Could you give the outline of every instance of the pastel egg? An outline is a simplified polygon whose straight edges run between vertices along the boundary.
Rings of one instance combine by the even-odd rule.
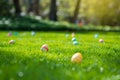
[[[105,41],[103,39],[99,39],[99,42],[103,43]]]
[[[14,32],[14,34],[13,32],[14,36],[18,36],[18,32]]]
[[[75,41],[74,40],[73,45],[78,45],[78,43],[79,42]]]
[[[12,36],[12,32],[10,32],[6,35],[8,36]]]
[[[42,47],[49,47],[47,46],[49,45],[46,44],[42,45]]]
[[[81,53],[77,52],[79,53],[76,53],[72,56],[71,61],[71,62],[76,63],[81,63],[82,62],[82,58],[83,58]]]
[[[36,34],[33,30],[31,33],[32,37],[33,36]]]
[[[74,37],[75,37],[75,33],[73,32],[71,36]]]
[[[76,41],[76,37],[75,39],[73,36],[72,41]]]
[[[98,38],[98,34],[95,34],[94,37],[97,38]]]
[[[11,40],[10,39],[9,44],[14,44],[15,42],[15,40]]]

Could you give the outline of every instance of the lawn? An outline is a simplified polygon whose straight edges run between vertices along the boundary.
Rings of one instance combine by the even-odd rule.
[[[36,32],[36,36],[31,36],[31,32],[19,32],[19,34],[8,37],[7,35],[8,31],[1,31],[0,34],[0,80],[120,80],[120,32],[78,32],[74,33],[76,34],[75,36],[79,43],[78,45],[73,45],[71,39],[72,39],[71,34],[71,32]],[[83,58],[82,62],[78,64],[72,63],[71,60],[72,55],[77,52],[79,52],[82,54]],[[44,44],[48,44],[49,48],[49,52],[41,52],[40,47]],[[16,40],[15,44],[10,44],[8,43],[10,39]],[[104,43],[97,42],[101,37],[104,41]],[[99,34],[98,38],[94,38],[94,34],[97,34],[95,33]],[[66,37],[66,35],[67,34],[70,36]]]

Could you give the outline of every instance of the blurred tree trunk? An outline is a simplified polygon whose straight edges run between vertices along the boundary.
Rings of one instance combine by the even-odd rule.
[[[34,0],[34,13],[35,15],[39,15],[39,8],[40,10],[39,6],[40,8],[39,4],[39,0]]]
[[[28,0],[28,13],[33,12],[33,0]]]
[[[40,4],[39,6],[40,0],[29,0],[29,4],[28,13],[33,12],[35,16],[36,15],[40,15]]]
[[[49,19],[53,21],[57,21],[57,9],[56,0],[51,0],[50,8]]]
[[[14,5],[15,9],[15,14],[16,16],[20,16],[21,10],[20,4],[19,0],[13,0]]]
[[[75,23],[77,19],[79,12],[81,0],[77,0],[76,5],[74,12],[74,13],[73,17],[71,21],[73,22],[71,23]]]

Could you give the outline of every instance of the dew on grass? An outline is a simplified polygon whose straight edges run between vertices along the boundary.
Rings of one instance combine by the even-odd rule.
[[[18,72],[18,76],[20,77],[23,77],[24,75],[24,73],[22,72]]]

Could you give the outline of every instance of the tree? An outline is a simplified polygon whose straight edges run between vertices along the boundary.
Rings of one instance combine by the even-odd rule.
[[[34,13],[35,15],[39,15],[39,10],[40,12],[39,8],[40,10],[39,5],[39,0],[34,0]]]
[[[9,16],[10,15],[10,11],[9,11],[11,7],[11,5],[10,4],[5,1],[7,0],[0,0],[0,16]]]
[[[29,4],[28,13],[31,12],[35,13],[33,14],[36,15],[40,15],[40,4],[39,6],[40,0],[29,0]]]
[[[120,19],[120,14],[119,16],[120,12],[120,5],[119,0],[101,0],[98,4],[98,1],[96,0],[83,0],[86,7],[87,7],[87,11],[86,9],[83,13],[87,18],[90,22],[90,23],[102,25],[110,25],[111,26],[120,25],[120,21],[119,23]]]
[[[74,12],[74,13],[73,17],[71,21],[72,21],[74,24],[78,16],[80,7],[81,0],[77,0],[76,5]]]
[[[28,0],[28,13],[32,12],[33,10],[33,0]]]
[[[20,4],[19,0],[13,0],[13,2],[15,9],[15,14],[16,16],[20,16],[21,10]]]
[[[56,0],[51,0],[50,8],[49,19],[53,21],[57,21],[57,9]]]

